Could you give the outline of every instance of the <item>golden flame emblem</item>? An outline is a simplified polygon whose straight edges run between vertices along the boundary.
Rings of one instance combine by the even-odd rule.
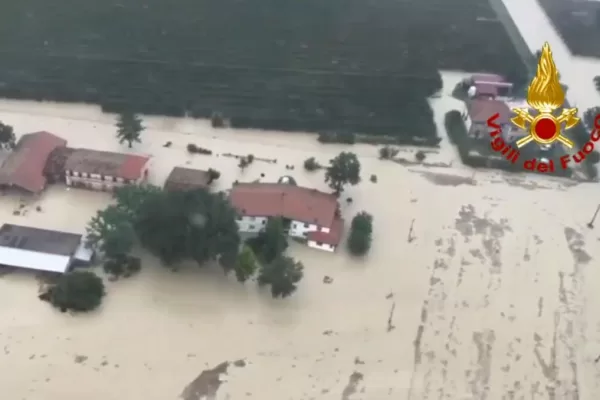
[[[528,109],[516,109],[511,110],[517,115],[511,119],[512,123],[522,129],[527,130],[526,126],[529,124],[529,134],[517,141],[517,147],[521,147],[532,141],[542,144],[548,144],[559,141],[569,148],[573,148],[573,142],[561,134],[561,129],[566,130],[576,125],[579,121],[576,108],[564,109],[558,117],[554,116],[553,112],[564,104],[565,98],[564,91],[560,83],[558,71],[554,62],[549,44],[544,43],[538,63],[536,75],[529,86],[527,94],[527,102],[531,108],[537,111],[537,115],[531,115]]]

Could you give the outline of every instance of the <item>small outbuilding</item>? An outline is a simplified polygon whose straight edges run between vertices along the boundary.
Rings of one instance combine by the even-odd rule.
[[[206,188],[212,183],[213,177],[209,171],[179,167],[174,167],[165,182],[164,188],[169,191],[186,191]]]
[[[77,234],[9,224],[4,224],[0,229],[0,266],[6,266],[62,274],[68,271],[74,263],[83,264],[89,263],[92,255],[90,250],[85,249],[82,235]]]

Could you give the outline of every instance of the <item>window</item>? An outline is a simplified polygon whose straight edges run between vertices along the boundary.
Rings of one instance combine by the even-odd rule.
[[[307,223],[304,223],[304,227],[307,228],[311,225]]]
[[[113,182],[117,182],[117,178],[114,176],[113,175],[112,180]]]
[[[268,220],[264,219],[262,221],[262,225],[266,225],[267,221]]]
[[[317,242],[315,243],[319,246],[323,246],[323,243],[321,242]]]
[[[251,224],[250,226],[249,224],[249,230],[255,230],[255,226]]]
[[[100,177],[100,179],[104,181],[105,180],[105,176],[101,174]]]

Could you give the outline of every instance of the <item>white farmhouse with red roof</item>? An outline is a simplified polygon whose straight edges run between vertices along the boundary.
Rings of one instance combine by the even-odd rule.
[[[282,217],[287,234],[292,237],[306,240],[309,247],[315,248],[332,252],[336,250],[341,238],[343,227],[343,220],[339,217],[337,197],[332,194],[321,192],[317,190],[284,183],[240,183],[233,186],[230,195],[231,203],[240,216],[237,221],[240,232],[245,233],[257,233],[264,229],[269,218]]]
[[[128,184],[136,184],[146,180],[148,175],[149,161],[149,157],[139,155],[118,153],[86,149],[75,149],[68,157],[64,165],[66,185],[71,186],[107,191],[111,191],[118,187]]]

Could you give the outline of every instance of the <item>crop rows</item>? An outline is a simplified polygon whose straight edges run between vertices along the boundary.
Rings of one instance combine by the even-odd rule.
[[[539,3],[570,51],[575,55],[600,58],[600,22],[600,2],[596,1],[586,1],[578,2],[559,0],[538,0]]]
[[[443,0],[222,0],[179,0],[175,2],[163,0],[76,1],[65,4],[40,0],[23,0],[0,6],[0,94],[10,97],[93,102],[113,111],[128,109],[146,113],[208,117],[214,111],[220,112],[237,126],[291,130],[335,130],[430,137],[436,135],[431,111],[425,98],[441,88],[439,69],[500,72],[516,79],[524,77],[524,69],[503,28],[486,2],[478,0],[458,0],[451,5]]]

